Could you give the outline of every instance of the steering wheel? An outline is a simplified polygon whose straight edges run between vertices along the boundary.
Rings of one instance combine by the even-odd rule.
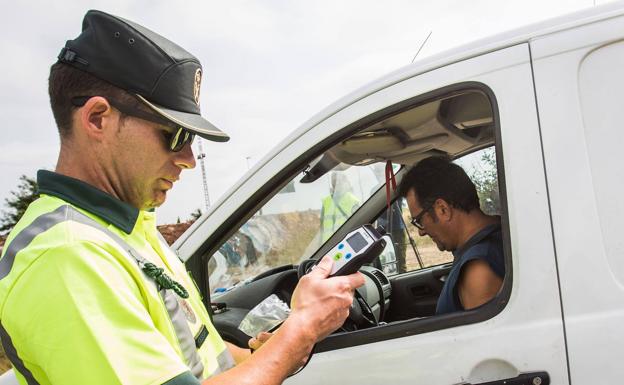
[[[344,331],[352,331],[379,325],[370,306],[358,291],[354,290],[354,299],[350,307],[348,316],[343,325],[337,330]],[[298,279],[301,279],[304,275],[308,273],[317,260],[313,259],[310,259],[303,261],[298,265],[297,270]]]

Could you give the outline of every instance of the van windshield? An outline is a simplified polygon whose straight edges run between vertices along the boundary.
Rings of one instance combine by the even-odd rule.
[[[306,184],[306,173],[299,173],[293,178],[248,220],[226,241],[212,257],[208,266],[211,292],[226,290],[240,282],[251,279],[257,275],[272,268],[296,263],[309,258],[329,239],[385,182],[384,165],[379,163],[365,166],[352,166],[345,164],[340,164],[320,177]],[[400,166],[395,165],[395,172]]]

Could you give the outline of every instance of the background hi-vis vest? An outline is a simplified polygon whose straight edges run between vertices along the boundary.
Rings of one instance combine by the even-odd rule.
[[[349,217],[354,212],[353,207],[359,204],[358,198],[354,194],[347,192],[338,197],[332,196],[328,196],[323,199],[323,202],[321,214],[321,237],[322,241],[326,241]]]
[[[29,208],[7,240],[0,261],[0,337],[21,384],[162,384],[177,376],[192,375],[200,380],[231,368],[235,363],[213,325],[201,301],[200,295],[185,268],[156,230],[154,213],[141,211],[132,232],[128,234],[97,216],[53,196],[43,195]],[[170,290],[159,290],[153,280],[145,275],[136,261],[144,259],[164,269],[165,273],[184,286],[189,293],[189,298],[183,299]]]

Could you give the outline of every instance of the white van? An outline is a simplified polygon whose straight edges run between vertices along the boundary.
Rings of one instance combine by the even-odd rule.
[[[381,258],[363,269],[368,281],[360,292],[375,316],[374,325],[351,317],[342,329],[318,344],[308,366],[285,382],[289,384],[444,384],[619,384],[624,375],[624,257],[624,201],[617,200],[624,192],[624,168],[616,159],[624,144],[624,124],[619,118],[624,109],[624,3],[612,3],[510,32],[414,63],[343,98],[316,115],[276,147],[173,245],[193,273],[206,304],[220,303],[212,318],[225,339],[245,347],[248,337],[237,328],[242,318],[257,304],[273,293],[288,303],[298,278],[297,266],[306,259],[318,259],[352,229],[364,223],[384,223],[392,240]],[[476,183],[484,210],[502,215],[506,272],[503,287],[494,300],[474,310],[434,316],[436,301],[452,262],[452,255],[438,252],[428,239],[418,237],[402,200],[391,190],[391,211],[387,207],[383,165],[390,160],[399,180],[410,166],[428,156],[447,154],[464,167]],[[337,186],[330,179],[340,180],[356,202],[344,223],[334,223],[329,232],[323,218],[323,202]]]

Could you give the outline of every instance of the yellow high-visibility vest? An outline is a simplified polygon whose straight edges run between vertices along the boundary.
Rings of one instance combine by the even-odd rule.
[[[0,339],[21,384],[141,384],[194,383],[232,367],[234,362],[225,344],[212,324],[198,292],[184,265],[170,249],[156,229],[154,212],[138,210],[78,180],[46,171],[40,171],[37,178],[42,196],[32,203],[7,239],[0,262]],[[146,274],[143,269],[149,261],[186,290],[188,297],[184,298],[170,289],[165,289]]]
[[[321,237],[322,241],[326,241],[342,224],[344,224],[359,204],[359,199],[353,194],[349,192],[343,194],[338,198],[332,196],[328,196],[323,199],[321,215]]]

